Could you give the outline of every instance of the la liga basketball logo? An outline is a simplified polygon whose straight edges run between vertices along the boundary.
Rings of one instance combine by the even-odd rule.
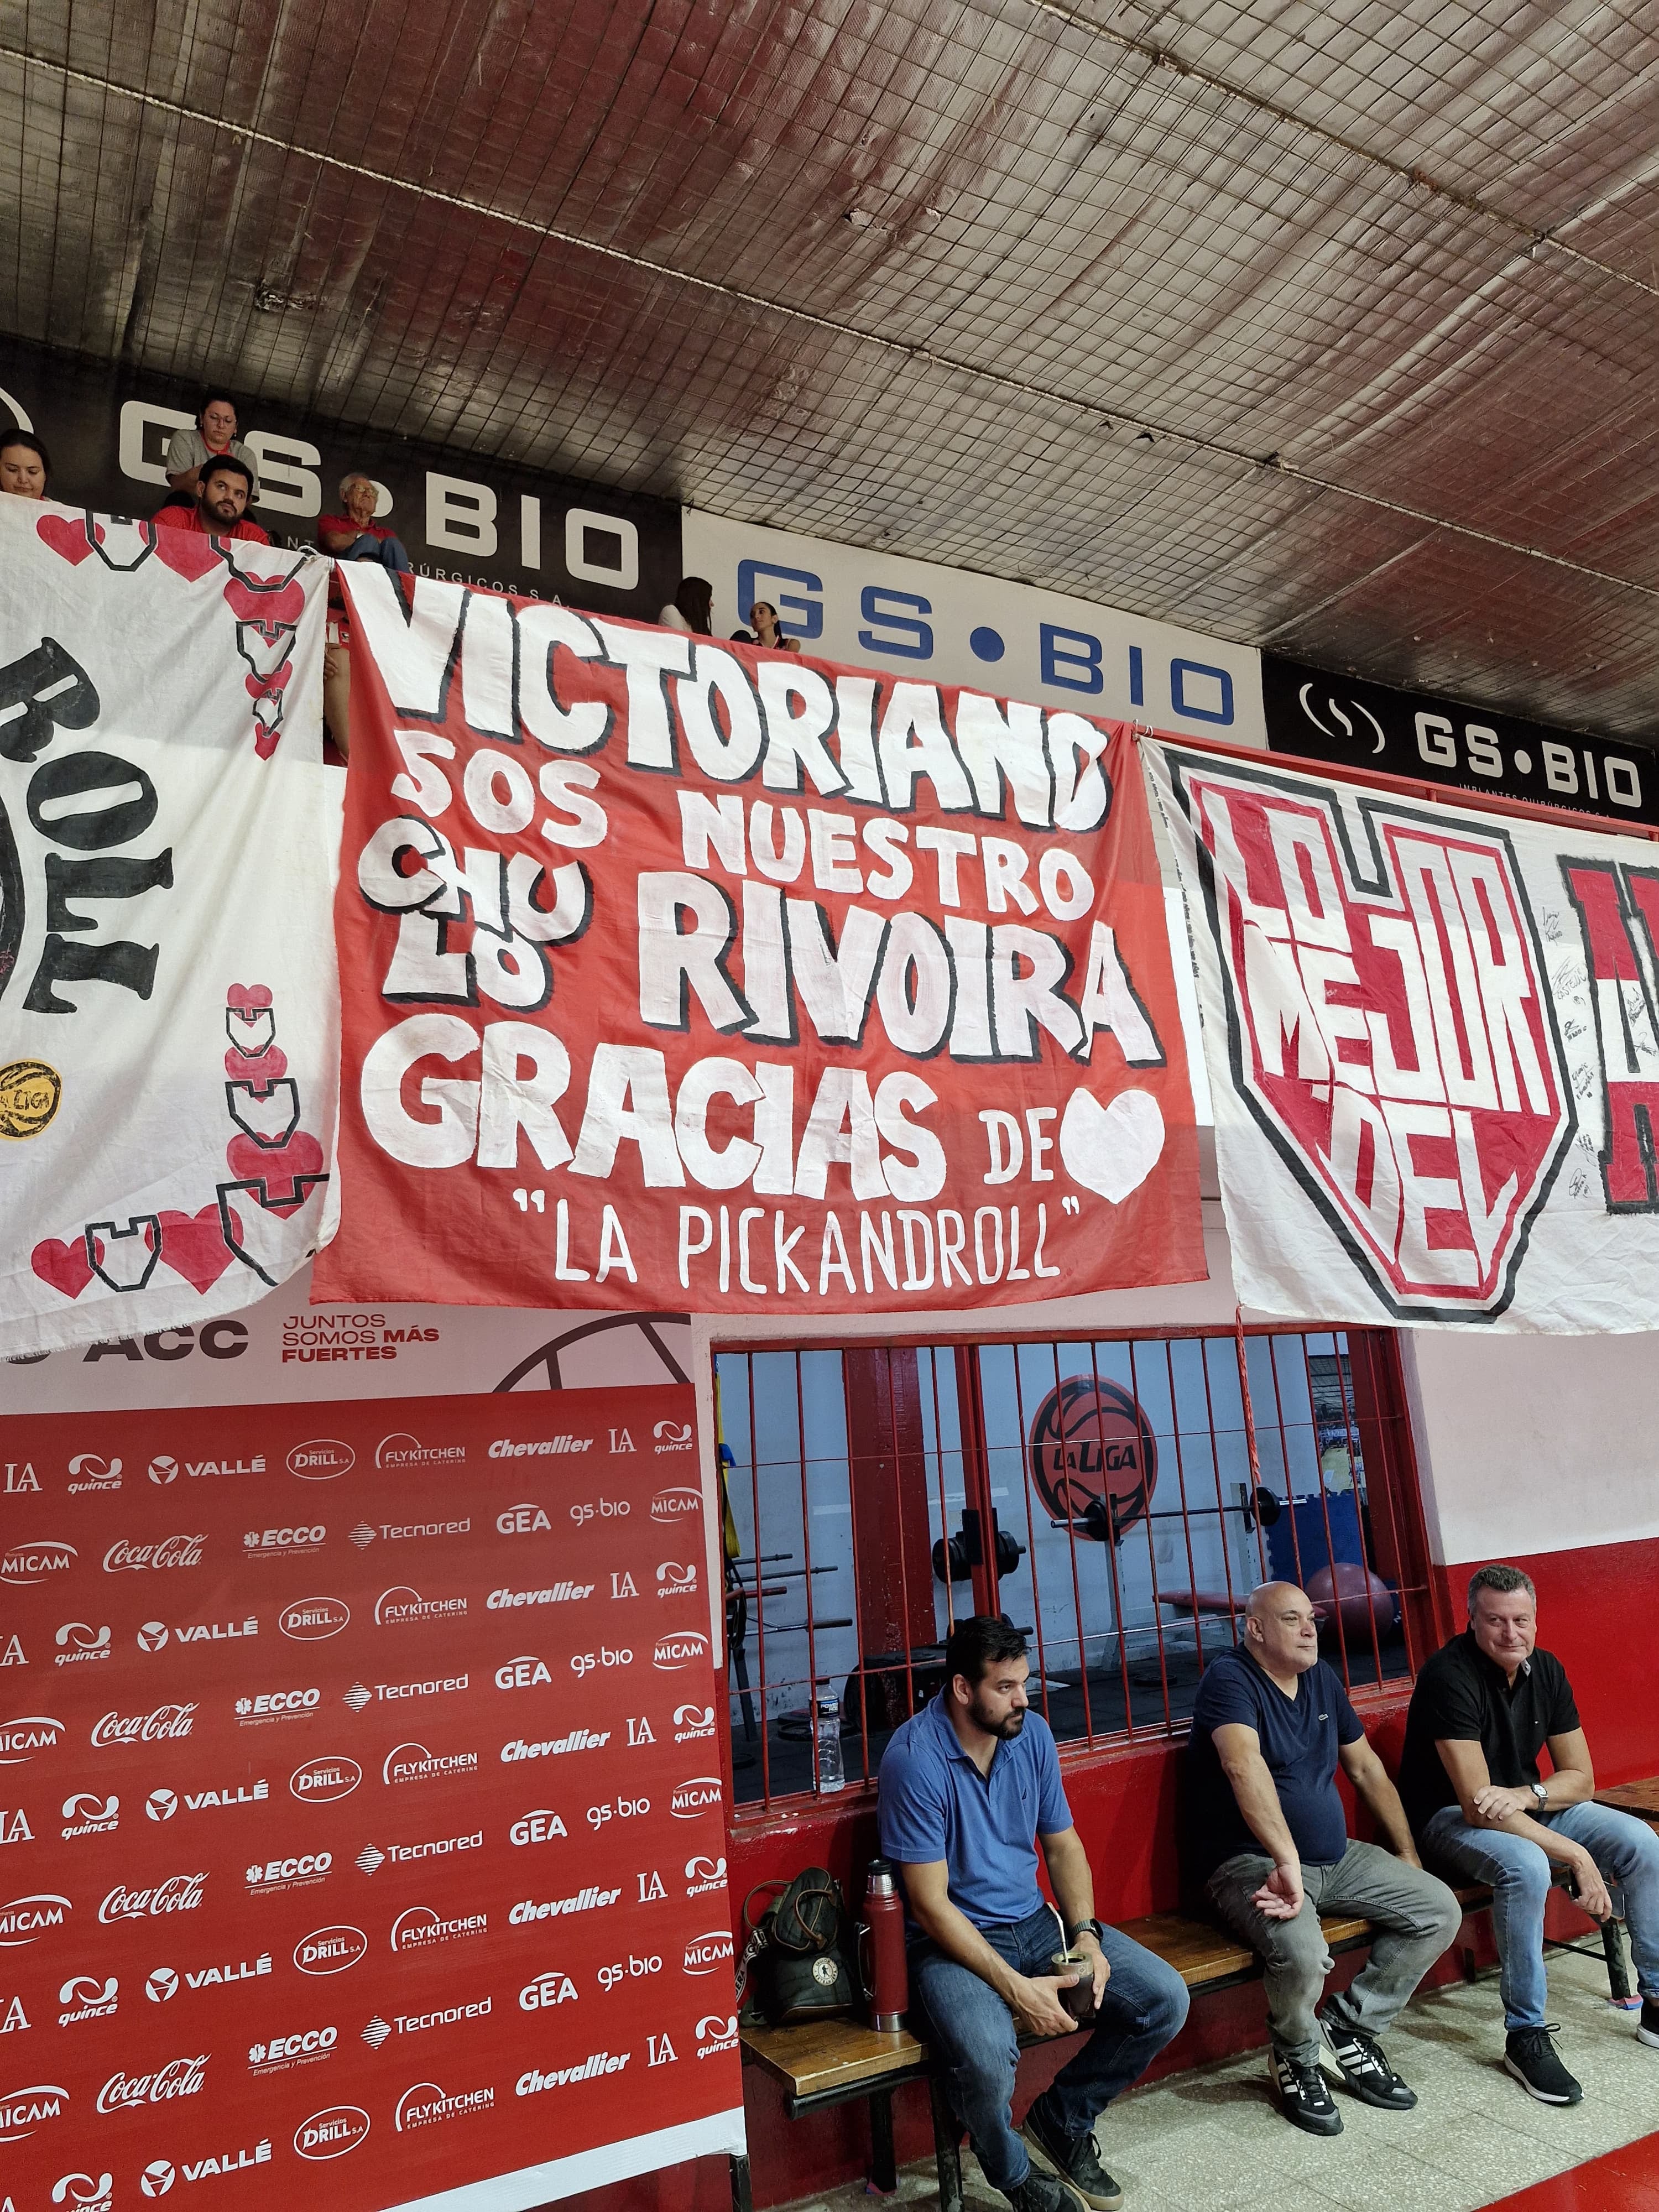
[[[1091,1376],[1073,1376],[1061,1382],[1042,1399],[1031,1421],[1027,1454],[1033,1483],[1050,1515],[1093,1540],[1115,1541],[1148,1511],[1157,1478],[1157,1445],[1149,1421],[1133,1396],[1116,1383]]]

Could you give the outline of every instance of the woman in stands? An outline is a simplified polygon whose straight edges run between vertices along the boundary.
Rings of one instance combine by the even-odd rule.
[[[0,493],[38,500],[46,498],[51,465],[45,443],[29,433],[13,428],[0,440]]]
[[[713,587],[707,580],[696,577],[683,578],[672,601],[661,609],[657,618],[659,624],[689,635],[708,635],[711,630],[713,607]]]

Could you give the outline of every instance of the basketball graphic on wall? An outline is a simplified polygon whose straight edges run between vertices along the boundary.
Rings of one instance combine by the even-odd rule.
[[[1032,1419],[1028,1439],[1028,1460],[1032,1480],[1050,1516],[1096,1541],[1115,1541],[1148,1511],[1157,1478],[1157,1446],[1149,1422],[1133,1397],[1118,1384],[1091,1376],[1067,1377],[1043,1398]]]

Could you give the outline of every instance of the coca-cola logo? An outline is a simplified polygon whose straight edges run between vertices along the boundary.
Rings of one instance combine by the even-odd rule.
[[[309,2160],[322,2160],[340,2157],[358,2147],[370,2133],[371,2122],[368,2112],[357,2106],[338,2105],[319,2111],[300,2124],[292,2139],[296,2154]]]
[[[191,1735],[198,1703],[161,1705],[147,1714],[124,1716],[113,1711],[105,1714],[93,1727],[89,1741],[95,1747],[179,1739]]]
[[[70,1571],[77,1553],[75,1547],[61,1541],[36,1540],[13,1544],[0,1551],[0,1583],[15,1588],[31,1587],[61,1577]]]
[[[198,1534],[177,1534],[149,1543],[122,1540],[111,1546],[104,1556],[103,1566],[105,1572],[145,1571],[193,1567],[202,1564],[206,1537],[204,1532]]]
[[[368,1949],[368,1939],[362,1929],[348,1925],[331,1925],[319,1929],[301,1938],[293,1949],[293,1962],[299,1972],[315,1976],[326,1976],[346,1971],[362,1960]]]
[[[351,1794],[362,1780],[362,1767],[352,1759],[337,1756],[315,1758],[296,1768],[289,1778],[289,1792],[299,1801],[311,1802],[334,1802]]]
[[[278,1626],[282,1634],[293,1640],[322,1640],[337,1635],[349,1625],[351,1618],[349,1607],[343,1601],[331,1596],[318,1596],[298,1601],[287,1607],[279,1616]]]
[[[198,2094],[204,2086],[209,2053],[173,2059],[152,2072],[136,2075],[118,2071],[105,2082],[98,2095],[97,2108],[100,2114],[147,2104],[158,2104]]]
[[[195,1910],[201,1905],[207,1875],[205,1870],[196,1874],[176,1874],[151,1887],[134,1889],[121,1885],[111,1890],[100,1905],[98,1917],[104,1923],[145,1917],[155,1917]]]

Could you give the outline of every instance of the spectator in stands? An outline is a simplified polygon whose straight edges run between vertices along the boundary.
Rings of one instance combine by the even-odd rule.
[[[374,520],[380,487],[366,472],[356,471],[342,478],[339,487],[342,514],[321,517],[317,528],[320,550],[337,559],[375,561],[395,573],[411,573],[411,564],[399,538],[391,526]]]
[[[1334,2136],[1343,2125],[1321,2069],[1327,2065],[1361,2101],[1385,2111],[1406,2112],[1417,2100],[1388,2063],[1379,2040],[1429,1968],[1455,1937],[1462,1914],[1449,1887],[1422,1868],[1397,1790],[1369,1743],[1337,1674],[1320,1658],[1316,1614],[1307,1595],[1293,1583],[1267,1583],[1249,1595],[1242,1644],[1206,1667],[1193,1712],[1186,1804],[1192,1874],[1206,1880],[1216,1912],[1264,1961],[1270,2033],[1270,2071],[1284,2116],[1308,2133]],[[1367,1965],[1346,1990],[1319,2004],[1331,1962],[1321,1925],[1321,1911],[1346,1912],[1370,1920],[1376,1931]],[[1351,1840],[1334,1775],[1340,1762],[1390,1848]]]
[[[1491,1884],[1506,2030],[1505,2068],[1535,2100],[1561,2106],[1579,2102],[1582,2087],[1560,2062],[1546,2021],[1545,1911],[1553,1867],[1565,1867],[1583,1911],[1604,1922],[1613,1911],[1607,1881],[1620,1887],[1642,2003],[1638,2039],[1659,2048],[1659,1839],[1645,1822],[1591,1802],[1595,1788],[1590,1754],[1566,1673],[1556,1656],[1536,1648],[1536,1592],[1530,1577],[1512,1565],[1480,1567],[1468,1585],[1468,1628],[1426,1662],[1413,1691],[1401,1772],[1401,1792],[1424,1854],[1460,1879]],[[1540,1781],[1538,1756],[1547,1744],[1553,1771]]]
[[[659,624],[684,633],[705,635],[710,635],[713,610],[713,588],[708,580],[696,577],[682,578],[672,600],[661,609],[657,618]]]
[[[12,495],[36,500],[46,498],[51,464],[45,443],[33,434],[15,428],[0,436],[0,495]]]
[[[154,520],[160,526],[204,534],[269,544],[269,533],[246,516],[246,510],[255,485],[252,467],[236,457],[228,455],[211,459],[199,471],[198,488],[193,496],[176,496],[159,508]]]
[[[934,2051],[945,2056],[950,2097],[988,2179],[1019,2212],[1115,2212],[1122,2193],[1100,2161],[1092,2136],[1097,2118],[1182,2028],[1189,2002],[1182,1978],[1159,1958],[1096,1918],[1092,1874],[1065,1796],[1052,1732],[1028,1704],[1024,1637],[1002,1620],[977,1616],[957,1626],[945,1648],[945,1687],[893,1735],[881,1763],[878,1791],[881,1853],[901,1868],[910,1926],[910,1983]],[[1011,2124],[1018,2035],[1057,2036],[1078,2032],[1060,1999],[1068,1980],[1050,1972],[1060,1931],[1036,1882],[1039,1839],[1070,1949],[1087,1958],[1092,1978],[1092,2034],[1028,2112],[1018,2135]]]
[[[198,492],[202,468],[210,459],[226,455],[240,459],[249,471],[252,485],[248,505],[259,498],[256,455],[239,437],[235,403],[226,394],[213,392],[204,398],[194,426],[176,431],[168,445],[164,466],[173,494],[191,500]]]
[[[732,633],[732,641],[755,644],[769,650],[799,650],[799,641],[781,633],[776,608],[769,603],[757,602],[749,610],[749,627]]]

